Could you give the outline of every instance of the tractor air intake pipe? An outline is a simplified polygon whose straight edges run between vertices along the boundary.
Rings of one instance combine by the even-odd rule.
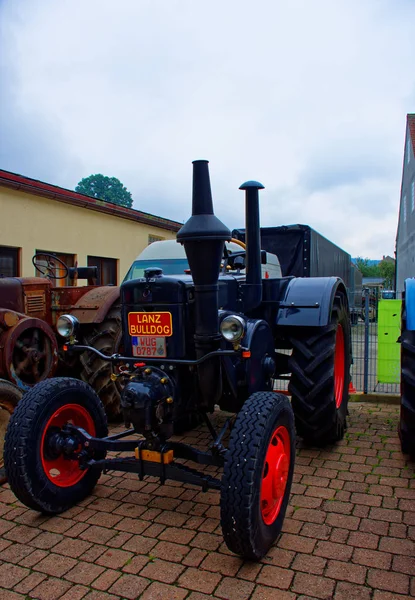
[[[246,282],[243,286],[243,297],[244,311],[248,312],[259,306],[262,300],[262,284],[261,261],[260,227],[259,210],[259,189],[264,189],[263,185],[256,181],[248,181],[241,185],[239,189],[245,191],[245,214],[246,240]]]
[[[195,286],[195,343],[197,359],[219,347],[220,337],[218,330],[218,281],[220,266],[223,255],[225,241],[230,241],[232,232],[214,215],[208,166],[208,161],[204,160],[193,161],[193,184],[192,215],[177,234],[177,241],[183,243]],[[201,394],[204,401],[204,405],[212,407],[221,394],[221,376],[219,359],[211,359],[199,365],[198,370]]]

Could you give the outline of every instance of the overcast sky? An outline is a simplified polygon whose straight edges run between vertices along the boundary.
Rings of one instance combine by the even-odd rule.
[[[73,189],[81,178],[98,172],[119,178],[133,194],[135,208],[180,221],[189,218],[191,195],[191,160],[208,158],[216,213],[231,228],[244,225],[243,194],[237,188],[246,179],[257,179],[267,187],[261,194],[261,224],[267,226],[296,223],[308,224],[355,256],[378,258],[394,252],[407,112],[415,112],[415,1],[405,0],[153,0],[0,0],[0,168]]]

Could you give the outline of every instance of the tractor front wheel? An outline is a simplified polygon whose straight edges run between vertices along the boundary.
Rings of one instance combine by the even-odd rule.
[[[295,437],[293,413],[288,399],[284,395],[271,392],[258,392],[251,395],[240,410],[233,426],[225,461],[221,492],[221,523],[225,542],[230,550],[248,560],[258,560],[262,558],[280,533],[288,503],[293,476],[295,456]]]
[[[100,476],[100,470],[80,469],[79,455],[84,449],[80,441],[75,438],[68,440],[63,434],[65,425],[70,424],[80,427],[92,436],[107,437],[107,422],[103,405],[93,390],[83,382],[69,378],[56,378],[47,380],[36,385],[24,395],[11,416],[6,434],[4,452],[4,463],[9,484],[16,497],[28,507],[46,514],[55,514],[65,511],[91,493]],[[95,452],[92,456],[96,459],[105,458],[105,452]]]

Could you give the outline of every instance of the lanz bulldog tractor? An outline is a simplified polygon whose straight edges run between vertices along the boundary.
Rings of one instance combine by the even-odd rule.
[[[295,450],[294,414],[297,431],[308,443],[323,445],[343,438],[347,408],[351,351],[349,314],[345,286],[339,278],[261,278],[261,263],[265,254],[260,251],[258,190],[264,186],[251,180],[240,187],[246,192],[247,249],[224,257],[224,243],[232,237],[229,230],[214,216],[207,161],[194,161],[192,216],[177,234],[177,240],[184,245],[191,273],[166,277],[160,268],[147,269],[143,278],[127,281],[120,287],[124,354],[108,357],[89,347],[102,358],[118,365],[125,384],[120,398],[127,430],[109,436],[103,405],[87,384],[70,378],[52,379],[38,384],[24,396],[10,420],[5,443],[5,464],[11,489],[26,506],[47,514],[61,513],[90,494],[104,469],[136,473],[141,480],[148,475],[159,477],[162,484],[167,478],[221,491],[221,526],[229,550],[249,559],[261,559],[280,532],[289,499],[294,470]],[[185,415],[202,414],[213,439],[207,452],[173,440],[174,425]],[[67,352],[85,351],[85,347],[76,345],[76,318],[61,316],[61,330],[66,323]],[[216,407],[233,414],[217,433],[208,416]],[[291,405],[286,395],[273,391],[274,380],[290,373]],[[186,463],[224,467],[221,480]],[[131,456],[106,457],[107,451],[132,452]]]

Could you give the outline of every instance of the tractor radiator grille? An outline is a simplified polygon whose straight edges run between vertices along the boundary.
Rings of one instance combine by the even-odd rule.
[[[45,296],[44,291],[40,293],[32,294],[26,296],[26,314],[30,315],[31,314],[43,312],[45,311]]]

